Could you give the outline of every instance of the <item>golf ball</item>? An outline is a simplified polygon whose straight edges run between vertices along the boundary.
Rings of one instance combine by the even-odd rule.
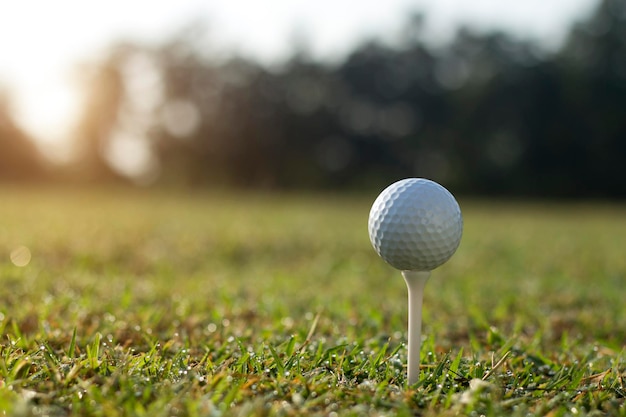
[[[446,262],[458,248],[462,234],[463,222],[459,205],[451,193],[438,183],[422,178],[409,178],[394,183],[381,192],[373,204],[369,215],[368,228],[370,240],[377,253],[388,263],[399,270],[430,271]]]

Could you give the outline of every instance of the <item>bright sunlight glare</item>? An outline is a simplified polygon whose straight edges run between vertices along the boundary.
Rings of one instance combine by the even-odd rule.
[[[142,1],[128,2],[121,0],[86,2],[78,0],[60,0],[52,2],[41,0],[23,0],[3,4],[0,13],[0,92],[8,92],[16,121],[37,140],[43,151],[53,159],[63,159],[68,155],[68,139],[81,113],[82,95],[80,88],[79,64],[96,60],[113,41],[124,39],[158,42],[192,19],[200,1],[195,0],[155,2]]]

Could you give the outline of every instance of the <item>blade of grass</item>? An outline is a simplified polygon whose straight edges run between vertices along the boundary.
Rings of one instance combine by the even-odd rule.
[[[68,350],[67,356],[70,358],[74,358],[75,354],[76,342],[77,329],[78,328],[74,327],[73,331]]]

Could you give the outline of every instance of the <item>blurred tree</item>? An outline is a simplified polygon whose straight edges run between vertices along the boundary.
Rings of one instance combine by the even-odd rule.
[[[572,140],[583,148],[584,156],[580,162],[580,176],[576,181],[579,186],[579,193],[585,195],[626,197],[626,171],[622,162],[626,156],[626,117],[624,117],[626,106],[626,3],[621,0],[602,0],[594,14],[584,21],[574,26],[568,40],[559,57],[558,63],[563,66],[567,109],[564,122],[569,128]]]
[[[32,140],[14,121],[12,115],[9,95],[0,89],[0,181],[13,180],[42,180],[44,173],[44,166],[41,157]]]
[[[342,103],[346,101],[347,90],[332,70],[311,60],[307,54],[301,53],[293,56],[281,73],[272,76],[271,81],[275,86],[273,95],[275,119],[278,123],[277,141],[283,149],[279,150],[276,162],[280,168],[276,174],[280,179],[280,183],[292,188],[305,183],[310,187],[339,187],[355,176],[349,172],[357,169],[355,157],[355,144],[350,142],[342,130],[337,113],[340,112]]]
[[[520,192],[533,194],[538,191],[534,176],[529,177],[524,165],[532,144],[536,140],[543,142],[546,138],[542,135],[544,119],[551,120],[551,112],[559,107],[557,89],[551,76],[548,61],[540,59],[532,44],[514,39],[502,32],[479,36],[463,28],[444,54],[441,65],[451,66],[454,70],[443,67],[438,79],[448,89],[454,112],[448,123],[454,148],[449,151],[455,160],[454,164],[460,172],[457,177],[463,178],[461,186],[474,192],[492,194],[503,194]]]
[[[270,69],[238,56],[219,60],[209,54],[196,25],[157,47],[118,45],[89,76],[84,116],[77,132],[83,166],[96,178],[114,178],[109,151],[120,138],[136,137],[160,168],[160,181],[178,184],[287,188],[380,187],[400,177],[427,176],[466,192],[494,195],[522,195],[560,197],[626,195],[626,183],[621,161],[626,154],[626,130],[623,111],[626,106],[626,13],[622,0],[603,0],[594,14],[573,28],[569,41],[558,54],[547,54],[535,43],[517,39],[505,33],[480,34],[461,28],[451,43],[436,48],[422,40],[423,16],[413,16],[404,28],[405,40],[393,48],[372,40],[359,46],[341,62],[331,66],[314,61],[304,48],[281,66]]]
[[[85,76],[82,80],[84,87],[84,99],[83,112],[73,137],[76,157],[74,167],[79,181],[105,181],[120,180],[120,175],[115,172],[106,160],[105,153],[107,146],[110,142],[118,120],[124,94],[124,87],[121,74],[122,64],[128,53],[128,48],[124,45],[116,45],[102,62],[83,66],[81,73]]]
[[[164,92],[161,105],[157,109],[157,124],[151,134],[154,144],[153,149],[161,163],[163,180],[195,184],[246,185],[251,182],[270,181],[271,172],[263,169],[270,156],[264,153],[266,142],[270,143],[274,125],[268,122],[271,116],[271,107],[265,105],[266,99],[262,92],[265,75],[260,68],[245,60],[235,59],[219,65],[206,61],[194,53],[181,54],[175,45],[169,45],[158,52]],[[174,118],[168,115],[176,111],[179,115]]]

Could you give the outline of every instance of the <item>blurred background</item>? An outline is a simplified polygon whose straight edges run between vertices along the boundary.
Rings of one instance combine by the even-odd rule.
[[[492,0],[296,1],[201,1],[197,0],[80,2],[73,0],[50,2],[26,0],[0,6],[0,182],[127,184],[148,187],[189,187],[288,190],[377,190],[402,177],[427,176],[464,195],[566,198],[626,198],[626,3],[622,0],[567,0],[512,2]]]

